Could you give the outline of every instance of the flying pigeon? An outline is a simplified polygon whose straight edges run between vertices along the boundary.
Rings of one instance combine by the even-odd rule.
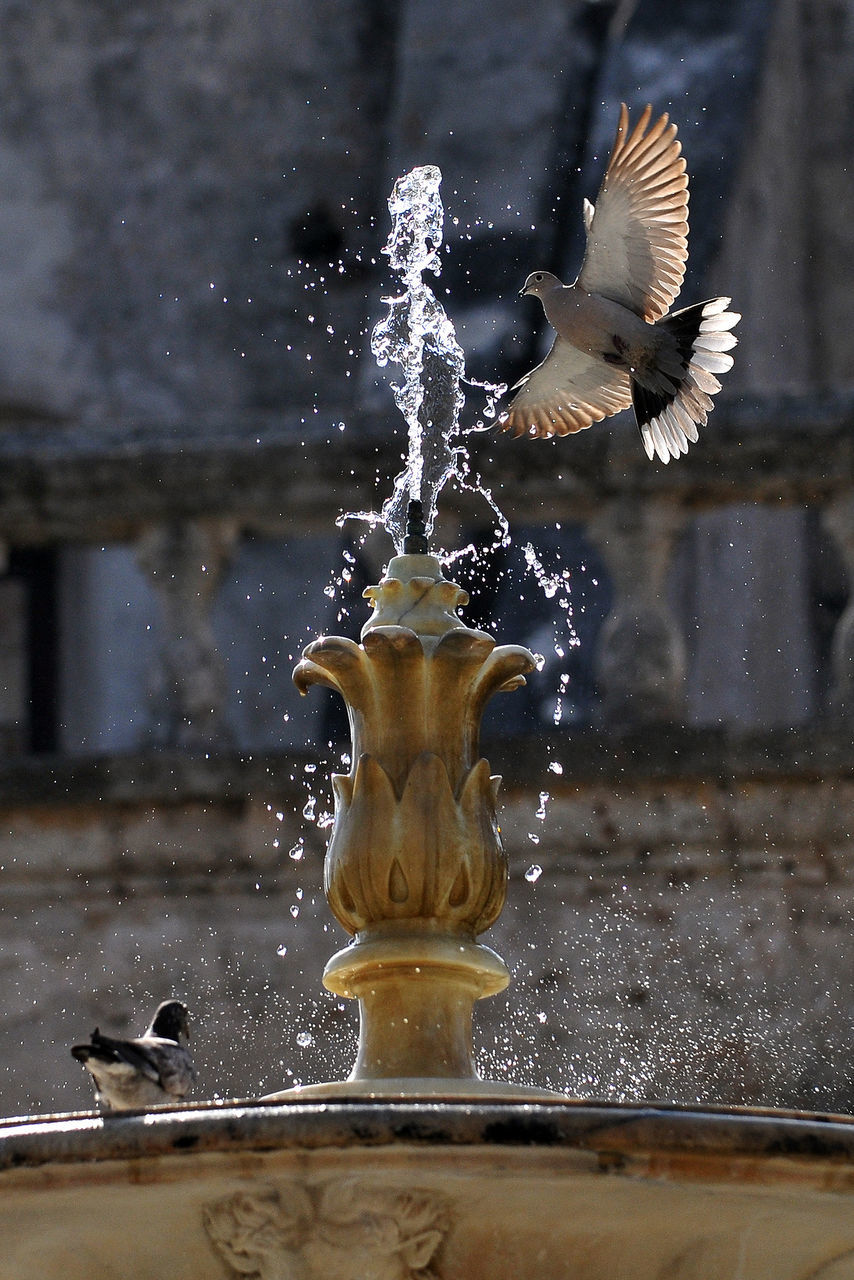
[[[652,109],[648,104],[631,132],[627,107],[623,103],[613,149],[595,206],[584,200],[586,252],[575,284],[567,286],[547,270],[530,273],[520,294],[538,296],[557,335],[546,359],[515,386],[516,396],[498,421],[503,430],[522,436],[547,437],[577,432],[632,405],[648,458],[657,455],[663,464],[687,451],[689,441],[696,442],[721,385],[716,375],[732,368],[731,348],[738,342],[731,331],[741,317],[729,309],[730,298],[721,297],[667,314],[682,285],[687,257],[688,178],[675,127],[664,113],[650,128]]]
[[[125,1110],[146,1108],[157,1104],[174,1102],[186,1096],[197,1077],[185,1042],[189,1039],[187,1007],[179,1000],[169,1000],[160,1004],[147,1031],[139,1038],[122,1040],[104,1036],[96,1027],[88,1044],[72,1046],[71,1053],[92,1074],[98,1105],[107,1110]]]

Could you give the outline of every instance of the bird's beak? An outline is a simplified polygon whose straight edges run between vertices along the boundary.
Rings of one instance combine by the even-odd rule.
[[[527,287],[523,286],[523,287],[519,292],[518,297],[523,297],[527,295],[528,291]]]

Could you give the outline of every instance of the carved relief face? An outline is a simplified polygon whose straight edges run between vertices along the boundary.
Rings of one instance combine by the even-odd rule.
[[[451,1223],[444,1197],[428,1190],[399,1191],[393,1188],[369,1186],[350,1179],[339,1179],[311,1191],[295,1183],[248,1189],[206,1207],[203,1220],[212,1245],[233,1276],[259,1280],[439,1280],[439,1273],[429,1267]]]

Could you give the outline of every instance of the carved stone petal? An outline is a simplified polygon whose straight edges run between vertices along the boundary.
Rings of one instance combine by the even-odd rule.
[[[425,751],[414,761],[399,799],[385,769],[371,756],[360,756],[353,780],[338,776],[333,783],[338,811],[326,865],[326,884],[331,906],[340,922],[353,933],[385,919],[434,919],[452,929],[481,930],[494,920],[503,902],[507,862],[500,844],[494,812],[495,782],[484,759],[469,773],[459,800],[454,797],[448,772],[442,758]]]
[[[351,932],[356,933],[372,920],[380,919],[388,909],[388,879],[389,859],[383,858],[381,851],[390,847],[389,832],[398,803],[392,782],[380,765],[370,755],[361,755],[350,788],[335,789],[339,805],[346,797],[346,790],[350,790],[349,805],[339,811],[327,853],[325,875],[330,904],[339,921]]]
[[[350,775],[336,774],[332,774],[331,781],[336,805],[340,811],[348,808],[352,801],[353,789],[353,780]]]
[[[426,752],[414,764],[402,798],[398,819],[398,830],[407,855],[403,865],[410,882],[413,904],[418,903],[418,915],[440,920],[446,927],[476,932],[485,928],[484,912],[494,919],[503,904],[506,866],[497,831],[492,804],[492,789],[487,762],[481,761],[469,775],[460,800],[455,800],[443,760]]]
[[[441,637],[434,651],[434,661],[441,662],[449,659],[455,662],[470,657],[472,662],[483,663],[495,647],[496,641],[486,633],[467,629],[458,629],[447,633]]]
[[[344,637],[323,637],[304,648],[302,659],[294,669],[293,680],[301,694],[305,694],[311,685],[320,684],[336,690],[352,705],[364,706],[368,685],[365,668],[365,655],[360,645]]]
[[[468,914],[477,933],[487,929],[498,917],[504,905],[508,872],[508,859],[501,843],[495,811],[495,805],[500,777],[490,775],[488,762],[482,758],[468,775],[459,802],[465,829],[478,835],[471,843],[473,896],[468,905]]]
[[[460,829],[460,817],[445,764],[437,754],[426,752],[417,758],[407,778],[396,823],[402,844],[407,853],[406,864],[411,884],[413,915],[424,917],[437,917],[446,901],[457,870],[463,833]]]
[[[522,646],[512,645],[505,645],[494,649],[485,661],[476,683],[476,688],[473,693],[473,703],[480,715],[491,696],[500,691],[510,691],[523,685],[525,681],[524,677],[536,668],[536,662],[531,652]]]
[[[488,760],[481,758],[466,778],[459,801],[462,810],[468,817],[477,814],[484,803],[489,807],[495,803],[499,784],[501,780],[500,776],[490,774]]]
[[[389,664],[404,661],[414,662],[423,659],[423,648],[417,634],[408,627],[393,625],[375,627],[366,634],[363,642],[364,650],[373,662]]]
[[[475,741],[479,730],[479,716],[472,717],[471,701],[473,692],[479,686],[480,674],[495,648],[495,641],[484,633],[460,630],[448,633],[441,638],[433,653],[430,679],[434,691],[433,706],[447,706],[446,719],[464,717],[463,733],[466,737],[474,733]]]

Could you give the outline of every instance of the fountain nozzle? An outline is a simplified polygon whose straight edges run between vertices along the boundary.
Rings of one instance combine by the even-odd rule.
[[[403,554],[429,555],[427,536],[422,503],[420,499],[411,498],[408,505],[406,533],[403,546]]]

